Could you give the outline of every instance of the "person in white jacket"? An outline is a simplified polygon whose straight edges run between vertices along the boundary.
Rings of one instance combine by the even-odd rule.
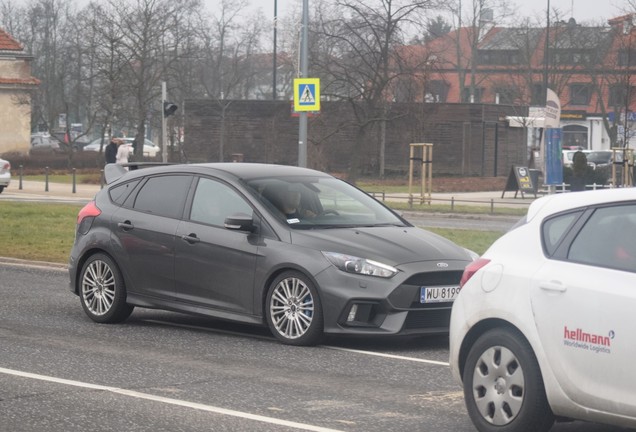
[[[119,164],[125,164],[129,162],[129,156],[131,149],[131,145],[122,140],[119,142],[116,157],[116,163]]]

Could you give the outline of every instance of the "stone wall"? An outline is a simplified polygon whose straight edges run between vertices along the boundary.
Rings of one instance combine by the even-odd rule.
[[[527,164],[526,131],[522,128],[510,128],[504,116],[525,115],[526,109],[502,105],[394,103],[389,106],[386,126],[385,175],[408,173],[409,162],[409,143],[433,142],[433,173],[439,175],[485,176],[506,175],[512,164]],[[194,162],[230,161],[241,156],[244,161],[298,165],[298,118],[292,116],[290,103],[282,101],[228,101],[188,100],[185,104],[185,137],[184,150],[188,160]],[[348,172],[354,157],[358,157],[360,174],[372,176],[377,175],[379,169],[381,133],[380,123],[370,123],[362,130],[355,125],[352,107],[344,102],[321,102],[321,114],[309,118],[307,155],[309,167],[331,172]]]

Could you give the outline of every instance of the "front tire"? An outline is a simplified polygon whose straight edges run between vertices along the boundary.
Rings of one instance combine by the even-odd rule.
[[[80,274],[79,285],[79,294],[82,307],[87,315],[95,322],[104,323],[115,323],[123,321],[130,316],[134,308],[126,303],[126,291],[122,275],[114,261],[107,255],[100,253],[90,257],[83,266]]]
[[[301,346],[317,345],[323,336],[323,319],[321,303],[316,289],[311,281],[304,275],[295,271],[289,271],[283,273],[276,278],[270,286],[266,300],[266,316],[269,327],[274,336],[285,344]]]
[[[493,329],[480,336],[470,350],[463,373],[464,396],[467,409],[473,423],[480,432],[547,432],[554,424],[554,416],[548,403],[542,378],[538,363],[528,342],[519,333],[504,329]]]

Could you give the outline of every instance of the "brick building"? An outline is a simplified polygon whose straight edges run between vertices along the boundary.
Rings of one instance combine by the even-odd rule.
[[[403,55],[411,58],[413,63],[428,65],[415,79],[400,83],[394,90],[396,100],[432,103],[475,103],[506,104],[536,107],[534,117],[543,117],[540,111],[545,97],[545,83],[559,95],[562,109],[561,123],[564,133],[563,145],[575,145],[592,149],[606,149],[627,143],[636,130],[636,46],[635,15],[631,14],[609,20],[606,26],[581,26],[572,20],[553,23],[547,28],[518,28],[498,27],[484,19],[477,27],[464,27],[433,40],[426,44],[402,47]],[[541,122],[533,123],[532,118],[525,120],[529,130],[529,141],[531,145],[538,135],[532,126],[541,127]],[[520,124],[516,115],[514,123]],[[636,144],[636,137],[630,145]]]

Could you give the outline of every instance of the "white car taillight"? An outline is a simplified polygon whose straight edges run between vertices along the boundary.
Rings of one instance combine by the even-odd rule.
[[[460,287],[463,287],[468,280],[479,270],[490,262],[490,259],[480,258],[470,263],[470,264],[465,268],[460,281]]]

